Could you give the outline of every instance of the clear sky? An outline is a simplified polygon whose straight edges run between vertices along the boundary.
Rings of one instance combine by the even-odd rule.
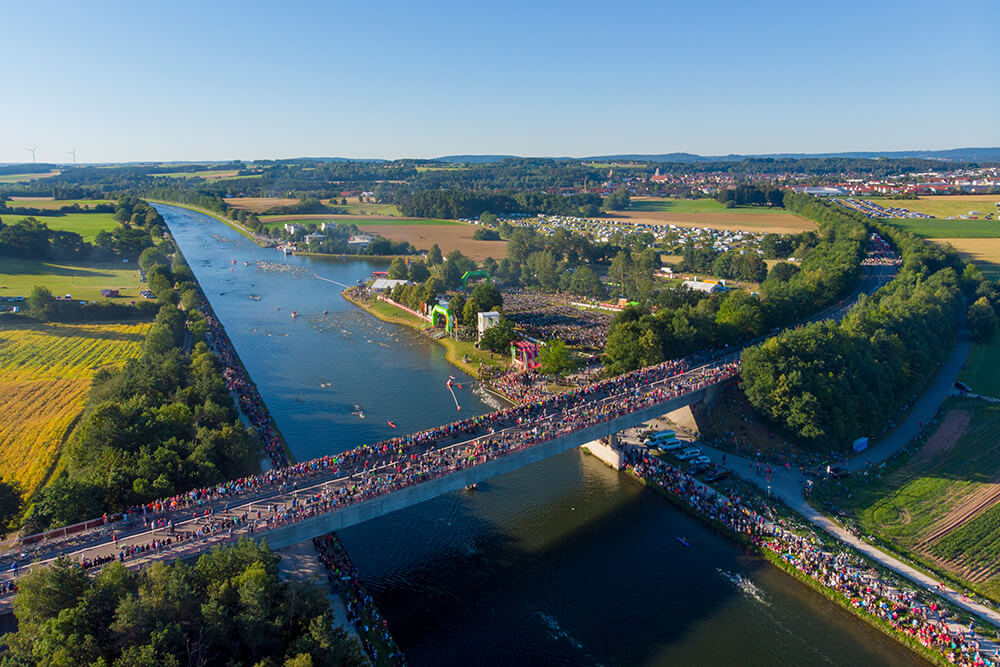
[[[38,162],[66,162],[75,146],[79,161],[212,160],[307,156],[422,157],[473,153],[565,156],[686,151],[703,154],[928,149],[1000,145],[1000,79],[997,56],[1000,4],[997,0],[824,2],[720,0],[573,1],[414,2],[270,1],[62,2],[1,0],[3,60],[0,108],[0,162],[31,161],[26,148],[36,146]]]

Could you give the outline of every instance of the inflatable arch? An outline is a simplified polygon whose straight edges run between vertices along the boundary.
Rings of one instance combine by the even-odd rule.
[[[450,312],[443,306],[437,303],[433,308],[430,314],[432,326],[438,326],[439,316],[444,316],[445,320],[445,331],[451,334],[454,326]]]
[[[471,271],[467,271],[462,277],[462,282],[463,290],[467,288],[468,279],[485,278],[486,283],[490,283],[491,279],[490,275],[484,270],[473,270]]]

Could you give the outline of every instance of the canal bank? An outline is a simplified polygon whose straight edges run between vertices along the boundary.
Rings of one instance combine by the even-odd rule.
[[[501,366],[505,358],[501,355],[479,350],[474,344],[461,342],[446,336],[438,337],[428,337],[446,349],[446,358],[450,364],[472,377],[480,378],[482,365]],[[405,326],[423,334],[429,323],[414,315],[398,307],[386,300],[375,302],[365,300],[352,293],[352,288],[347,288],[342,294],[344,298],[363,310],[382,321]],[[480,362],[477,367],[476,361]],[[469,361],[464,360],[468,357]]]
[[[346,530],[340,535],[359,573],[411,664],[458,665],[505,662],[616,664],[912,664],[914,656],[892,641],[686,514],[593,458],[573,451],[481,483],[475,492],[457,492]],[[344,262],[317,258],[283,257],[275,250],[258,248],[218,222],[190,212],[164,210],[166,219],[274,418],[300,460],[453,420],[457,414],[444,383],[453,371],[440,347],[425,337],[375,319],[351,305],[314,274],[349,284],[386,267],[373,261]],[[464,394],[462,415],[481,413],[489,408],[474,396]],[[620,575],[595,579],[592,574],[610,567]],[[360,403],[367,418],[351,414]],[[676,542],[683,534],[692,547]]]

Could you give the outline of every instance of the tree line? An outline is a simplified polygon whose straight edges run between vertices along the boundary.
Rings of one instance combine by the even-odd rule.
[[[840,323],[824,321],[789,330],[744,351],[740,385],[753,406],[773,424],[808,445],[822,449],[847,449],[857,437],[877,435],[887,422],[925,381],[952,347],[962,304],[961,266],[953,253],[948,253],[898,229],[869,220],[819,200],[796,197],[795,211],[825,224],[875,229],[902,253],[904,264],[896,278],[873,296],[863,298]],[[980,289],[966,280],[966,293]]]
[[[85,411],[67,446],[68,469],[37,494],[24,522],[30,532],[67,524],[106,512],[115,511],[198,487],[231,479],[257,469],[260,443],[241,422],[222,376],[221,362],[202,340],[208,327],[200,310],[201,294],[182,259],[178,266],[181,280],[155,257],[147,256],[150,275],[164,274],[168,289],[177,293],[186,310],[163,302],[145,339],[142,355],[128,361],[120,371],[99,370],[94,376]]]
[[[636,297],[641,306],[627,309],[613,320],[603,356],[607,374],[613,375],[706,349],[738,344],[753,339],[774,328],[792,323],[836,300],[857,282],[866,237],[865,228],[844,220],[830,218],[820,221],[820,232],[804,238],[799,248],[804,256],[799,266],[785,262],[777,263],[770,273],[760,266],[764,262],[754,254],[719,253],[709,248],[687,248],[684,264],[699,266],[701,262],[715,270],[717,261],[730,261],[730,268],[755,267],[753,278],[762,278],[759,295],[737,290],[710,295],[676,287],[655,290],[645,283],[648,267],[636,259],[637,252],[616,257],[608,273],[613,282],[620,274],[623,294]],[[805,195],[787,194],[784,201],[786,207],[799,211],[805,204]]]
[[[158,563],[136,572],[115,561],[92,576],[66,557],[21,578],[14,602],[17,630],[4,636],[4,666],[49,665],[167,666],[216,664],[300,667],[339,667],[366,663],[358,642],[349,639],[344,628],[335,628],[325,586],[283,582],[278,569],[279,556],[265,546],[244,539],[233,545],[214,549],[190,565],[179,561],[169,564]]]

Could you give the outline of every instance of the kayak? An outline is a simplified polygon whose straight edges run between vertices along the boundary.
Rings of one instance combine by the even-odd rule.
[[[685,538],[677,536],[677,540],[686,547],[690,547],[690,544]]]

